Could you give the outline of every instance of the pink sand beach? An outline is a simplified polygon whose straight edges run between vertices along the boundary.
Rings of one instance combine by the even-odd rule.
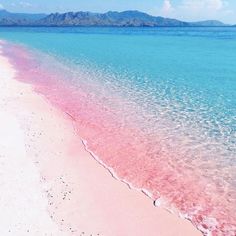
[[[130,188],[122,182],[113,178],[109,171],[97,162],[86,150],[74,127],[71,118],[54,107],[43,97],[38,94],[28,85],[14,79],[17,72],[9,62],[8,58],[4,57],[0,52],[0,127],[1,131],[0,140],[0,185],[1,189],[0,204],[0,217],[1,221],[0,228],[0,235],[23,235],[53,235],[57,236],[64,235],[137,236],[196,236],[201,234],[189,221],[158,207],[154,207],[153,201],[139,191]]]

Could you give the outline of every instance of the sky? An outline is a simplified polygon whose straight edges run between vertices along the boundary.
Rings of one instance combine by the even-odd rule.
[[[0,9],[5,9],[12,12],[44,13],[58,12],[77,11],[105,12],[110,10],[114,11],[135,10],[143,11],[156,16],[161,16],[173,18],[186,21],[194,21],[212,19],[220,20],[226,23],[232,23],[236,24],[236,0],[21,0],[0,0]]]

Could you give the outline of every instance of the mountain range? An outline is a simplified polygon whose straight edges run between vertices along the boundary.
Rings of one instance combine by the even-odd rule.
[[[166,26],[173,27],[185,27],[189,26],[193,27],[202,26],[228,26],[220,21],[211,20],[196,22],[187,22],[168,18],[151,16],[151,15],[142,12],[136,11],[128,11],[120,12],[110,11],[106,13],[78,12],[56,13],[48,14],[36,14],[16,13],[12,13],[5,10],[0,10],[0,26],[62,26],[104,26],[127,27],[162,27]]]

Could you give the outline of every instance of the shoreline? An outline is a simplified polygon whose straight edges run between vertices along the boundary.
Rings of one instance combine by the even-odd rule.
[[[116,236],[127,235],[161,235],[165,236],[178,235],[202,235],[188,220],[181,219],[176,215],[172,214],[163,209],[154,207],[151,200],[143,194],[133,189],[129,189],[125,184],[118,180],[114,179],[105,167],[99,164],[95,159],[91,158],[91,153],[86,151],[81,139],[77,134],[70,119],[64,114],[55,108],[42,97],[34,92],[29,85],[14,80],[14,70],[6,58],[2,57],[0,51],[0,61],[1,81],[0,104],[4,112],[10,114],[15,117],[19,125],[18,128],[24,137],[24,143],[26,155],[29,163],[33,164],[38,171],[38,175],[41,176],[40,186],[36,185],[44,197],[42,201],[48,201],[42,212],[47,212],[48,216],[44,223],[49,223],[54,231],[59,231],[54,235],[83,235],[83,233],[90,235],[112,235]],[[22,235],[20,231],[16,235]],[[13,191],[11,196],[15,196]],[[45,229],[42,228],[41,234]],[[138,227],[142,224],[142,228]]]

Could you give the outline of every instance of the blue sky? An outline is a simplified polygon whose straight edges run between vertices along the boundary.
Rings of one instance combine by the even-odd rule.
[[[229,23],[236,23],[236,0],[21,0],[0,0],[0,8],[3,8],[13,12],[43,12],[47,13],[54,12],[79,11],[81,10],[85,11],[102,12],[110,10],[122,11],[125,10],[138,10],[146,12],[156,16],[159,15],[167,17],[177,18],[183,20],[192,21],[208,19],[217,19]]]

